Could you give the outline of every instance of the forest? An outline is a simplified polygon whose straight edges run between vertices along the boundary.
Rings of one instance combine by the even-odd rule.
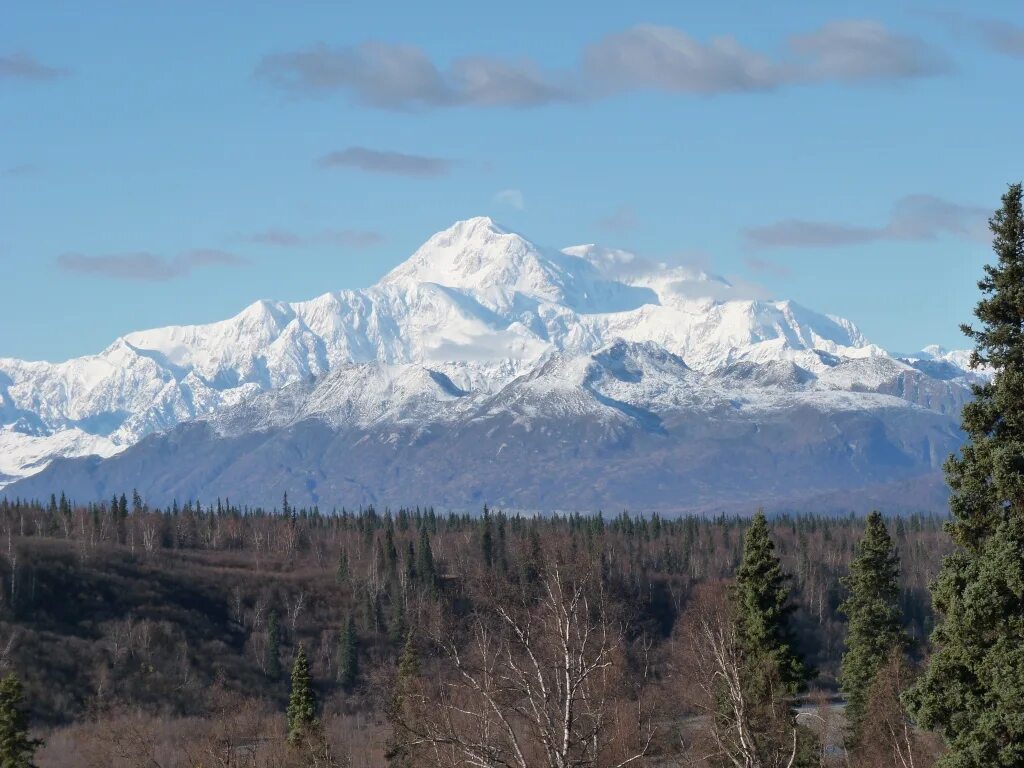
[[[649,765],[696,748],[708,703],[692,677],[695,627],[709,611],[716,620],[728,612],[726,584],[744,564],[744,542],[757,533],[778,565],[779,616],[806,671],[787,701],[835,713],[846,620],[840,608],[849,591],[842,585],[865,532],[864,518],[791,517],[740,519],[576,516],[527,517],[483,509],[479,515],[439,515],[431,509],[332,511],[293,509],[285,498],[277,510],[240,509],[222,501],[156,510],[128,495],[85,507],[54,496],[45,504],[0,500],[0,533],[5,544],[0,632],[3,672],[17,671],[35,728],[44,738],[38,765],[289,765],[289,754],[272,754],[287,744],[290,676],[301,651],[322,734],[337,765],[372,766],[395,764],[395,746],[412,735],[400,722],[423,723],[409,693],[402,720],[394,710],[395,697],[414,684],[426,708],[483,694],[452,687],[463,672],[500,679],[496,654],[551,653],[553,639],[569,635],[582,662],[601,672],[575,692],[584,721],[600,717],[624,727],[587,765],[616,765],[627,746],[642,750]],[[908,658],[916,661],[933,624],[927,587],[949,546],[940,519],[911,516],[888,521],[901,562],[894,605],[908,634]],[[515,634],[535,621],[537,650]],[[548,658],[543,676],[567,666]],[[640,733],[651,743],[632,744]]]

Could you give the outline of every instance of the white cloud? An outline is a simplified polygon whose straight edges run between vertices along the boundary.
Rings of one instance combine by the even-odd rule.
[[[522,191],[518,189],[504,189],[495,194],[493,201],[495,204],[507,206],[521,211],[525,209],[525,203]]]

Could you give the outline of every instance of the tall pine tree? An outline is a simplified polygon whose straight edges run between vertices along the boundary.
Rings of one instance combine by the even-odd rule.
[[[308,739],[318,729],[319,723],[316,716],[316,702],[313,690],[308,660],[305,651],[304,646],[300,644],[295,659],[291,675],[291,691],[287,710],[288,742],[293,745],[297,745]]]
[[[978,284],[983,296],[974,310],[980,326],[961,328],[975,343],[972,366],[988,366],[995,371],[992,381],[974,388],[974,400],[963,409],[962,425],[969,442],[946,463],[952,519],[947,527],[958,549],[945,561],[933,588],[933,602],[940,621],[932,636],[934,651],[924,675],[908,697],[911,711],[923,726],[940,731],[949,748],[938,764],[946,768],[1004,768],[1024,766],[1024,215],[1021,184],[1013,184],[1002,198],[1002,206],[989,221],[996,258]]]
[[[840,607],[849,623],[840,681],[847,703],[845,714],[856,738],[873,678],[888,661],[894,651],[904,652],[907,641],[902,625],[899,604],[899,559],[881,514],[875,511],[868,516],[864,535],[850,567],[850,574],[842,580],[850,594]]]
[[[268,620],[267,657],[268,655],[267,670],[268,676],[275,681],[280,680],[283,672],[281,665],[280,658],[281,628],[276,610],[272,610]]]
[[[796,649],[790,621],[794,608],[790,598],[790,579],[783,571],[775,549],[764,513],[759,510],[755,515],[746,534],[742,558],[737,574],[735,594],[739,625],[739,635],[744,654],[751,661],[757,660],[764,674],[777,678],[784,688],[786,696],[795,694],[807,680],[808,674]],[[771,681],[765,680],[757,684],[768,686]]]
[[[355,623],[350,614],[344,624],[337,651],[337,679],[339,683],[346,691],[350,691],[354,686],[358,676],[358,639],[356,634]]]
[[[791,698],[803,687],[808,675],[795,645],[791,624],[792,605],[789,578],[783,571],[763,512],[757,511],[745,536],[742,556],[732,597],[740,662],[738,676],[743,701],[742,714],[736,711],[735,699],[723,694],[721,702],[723,708],[716,716],[722,738],[743,740],[730,725],[742,719],[752,741],[739,750],[734,743],[725,750],[730,755],[744,754],[750,765],[804,768],[818,764],[817,744],[812,732],[798,725]],[[731,760],[712,761],[714,765],[732,765]]]
[[[419,543],[417,551],[416,570],[417,577],[421,583],[432,588],[436,581],[436,576],[434,560],[428,532],[425,526],[420,531]]]
[[[25,711],[22,684],[15,674],[9,674],[0,681],[0,767],[5,768],[34,768],[33,755],[42,742],[28,736],[28,719]]]

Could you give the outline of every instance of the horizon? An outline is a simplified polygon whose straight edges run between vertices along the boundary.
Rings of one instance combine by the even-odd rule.
[[[1004,98],[1000,79],[1024,65],[1019,4],[990,0],[965,13],[904,11],[881,2],[864,3],[853,17],[832,6],[777,9],[769,21],[751,15],[749,6],[683,9],[661,1],[608,9],[527,3],[498,25],[487,23],[464,2],[431,9],[254,8],[238,3],[170,10],[95,6],[85,11],[43,2],[10,10],[0,42],[0,117],[6,128],[0,155],[0,252],[9,322],[0,326],[0,358],[58,361],[94,354],[132,330],[221,321],[260,299],[291,302],[372,284],[446,224],[481,212],[545,247],[594,242],[657,261],[692,266],[761,288],[765,295],[849,319],[875,344],[901,354],[935,343],[952,350],[966,346],[958,325],[971,320],[975,284],[991,255],[983,225],[1007,185],[1018,178],[1015,137],[997,126],[1019,123],[1020,101]]]

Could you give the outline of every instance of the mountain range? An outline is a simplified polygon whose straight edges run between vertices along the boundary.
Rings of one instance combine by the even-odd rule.
[[[648,261],[630,252],[589,245],[547,250],[485,218],[474,218],[436,234],[371,288],[333,292],[299,303],[259,301],[222,323],[139,331],[120,338],[100,354],[55,364],[0,358],[0,487],[10,496],[46,497],[62,490],[82,502],[137,488],[153,504],[225,496],[239,503],[273,505],[287,492],[293,501],[323,507],[429,503],[442,508],[471,509],[487,503],[523,510],[655,510],[663,512],[771,509],[855,510],[870,506],[929,511],[945,503],[940,464],[960,445],[959,411],[984,373],[969,370],[967,353],[931,347],[912,355],[894,355],[869,342],[852,322],[788,302],[745,298],[726,280],[704,272]]]

